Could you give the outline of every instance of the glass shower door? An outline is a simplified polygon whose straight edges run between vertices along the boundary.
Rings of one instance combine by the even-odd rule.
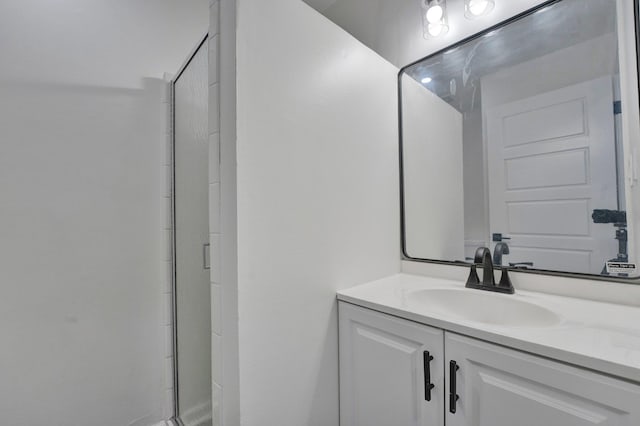
[[[211,335],[210,282],[208,260],[209,226],[208,207],[208,47],[205,39],[174,82],[174,180],[175,270],[174,306],[175,310],[176,408],[176,418],[186,426],[203,426],[212,424],[211,403]]]

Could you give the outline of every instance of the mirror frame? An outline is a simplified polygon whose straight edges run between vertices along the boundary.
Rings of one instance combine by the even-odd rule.
[[[402,85],[402,78],[407,69],[421,62],[442,54],[452,49],[456,49],[489,33],[535,13],[539,10],[564,0],[547,0],[525,11],[500,22],[474,34],[415,61],[399,69],[397,85],[398,97],[399,166],[400,208],[401,253],[403,261],[448,265],[464,267],[469,267],[471,263],[456,261],[433,259],[416,258],[408,255],[406,249],[405,197],[404,188],[403,128]],[[633,284],[640,284],[640,277],[616,277],[577,272],[570,272],[539,269],[524,269],[505,266],[495,266],[494,269],[506,269],[514,272],[540,275],[564,277]],[[640,104],[640,0],[633,0],[636,63],[637,87]]]

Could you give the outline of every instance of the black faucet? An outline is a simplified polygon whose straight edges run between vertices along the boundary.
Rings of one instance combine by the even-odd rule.
[[[502,266],[502,259],[503,255],[505,255],[509,254],[509,248],[507,244],[503,242],[499,242],[495,245],[494,250],[493,259],[493,263],[498,266]]]
[[[481,247],[476,250],[474,260],[474,264],[472,264],[469,276],[467,280],[466,287],[476,289],[512,294],[515,292],[514,288],[509,277],[507,268],[503,267],[500,282],[496,284],[494,276],[493,264],[490,250],[485,247]],[[477,266],[480,265],[483,269],[483,278],[481,283],[477,273]]]
[[[474,260],[474,264],[480,264],[483,270],[483,274],[482,285],[487,286],[495,286],[495,281],[493,268],[493,264],[491,254],[488,248],[484,247],[481,247],[476,250]]]

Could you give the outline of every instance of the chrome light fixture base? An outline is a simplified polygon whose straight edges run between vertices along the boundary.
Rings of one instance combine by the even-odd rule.
[[[427,39],[439,37],[447,33],[449,29],[447,14],[446,0],[421,0],[424,37]]]

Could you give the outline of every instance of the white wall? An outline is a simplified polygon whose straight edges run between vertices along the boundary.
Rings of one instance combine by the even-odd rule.
[[[485,195],[486,181],[484,171],[484,150],[482,134],[482,112],[479,108],[463,114],[463,137],[464,203],[464,229],[465,257],[473,257],[477,248],[487,244],[488,230],[488,219],[486,213],[486,202]]]
[[[484,112],[493,107],[590,80],[603,76],[613,76],[617,74],[617,51],[615,47],[617,42],[615,34],[607,34],[579,44],[524,62],[509,68],[505,68],[493,74],[481,77],[482,108]],[[540,69],[545,69],[554,71],[547,73],[539,73]],[[588,60],[588,64],[583,63]]]
[[[89,87],[3,85],[0,106],[3,136],[0,146],[0,191],[4,203],[0,213],[0,257],[4,294],[0,301],[0,337],[6,350],[0,351],[3,379],[0,383],[0,411],[6,424],[30,426],[38,424],[91,425],[125,425],[149,415],[147,425],[161,417],[163,402],[163,355],[161,274],[162,242],[161,163],[162,120],[161,83],[152,80],[147,90],[113,90]]]
[[[0,300],[0,367],[0,411],[3,423],[15,426],[53,425],[76,426],[148,426],[167,416],[170,393],[166,391],[168,369],[165,320],[168,288],[166,221],[166,120],[163,73],[175,71],[207,28],[207,1],[79,0],[52,2],[45,0],[8,0],[0,2],[0,51],[4,55],[0,75],[0,195],[0,266],[3,294]]]
[[[400,266],[399,237],[396,69],[299,0],[240,0],[238,5],[237,56],[237,157],[239,361],[241,425],[338,426],[338,379],[336,290],[398,272]]]
[[[408,231],[405,236],[405,251],[408,256],[415,258],[464,260],[464,193],[459,189],[463,187],[463,115],[457,110],[405,73],[402,78],[403,132],[403,183],[405,215],[405,227]]]
[[[139,88],[143,77],[162,78],[164,72],[174,73],[199,39],[208,31],[208,0],[2,0],[0,4],[0,49],[3,65],[0,69],[0,80],[15,81],[52,81],[70,84],[94,85],[109,87]]]

